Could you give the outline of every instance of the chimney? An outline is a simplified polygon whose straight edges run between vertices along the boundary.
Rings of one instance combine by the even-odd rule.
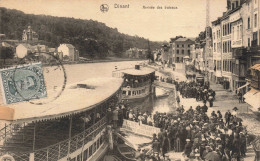
[[[140,70],[140,65],[135,65],[135,69],[138,70]]]

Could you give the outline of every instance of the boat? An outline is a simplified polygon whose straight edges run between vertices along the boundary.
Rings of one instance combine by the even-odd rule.
[[[33,104],[29,102],[23,102],[9,105],[5,107],[0,107],[0,110],[8,109],[13,113],[13,117],[7,121],[3,121],[2,117],[0,123],[1,128],[0,133],[0,160],[21,161],[82,161],[96,161],[101,159],[105,154],[109,146],[106,140],[107,130],[107,123],[106,112],[109,107],[113,108],[115,101],[119,100],[121,87],[123,84],[123,80],[118,78],[96,78],[82,81],[67,86],[62,94],[55,101],[41,105]]]
[[[112,73],[113,78],[114,77],[119,77],[124,79],[124,81],[123,85],[121,89],[122,93],[122,97],[121,97],[123,101],[136,101],[137,99],[141,99],[146,97],[153,93],[155,93],[155,86],[153,86],[153,83],[156,78],[155,75],[155,70],[152,69],[147,67],[142,67],[139,65],[135,65],[135,69],[130,68],[130,69],[117,70]]]
[[[117,152],[122,159],[128,161],[135,161],[136,153],[137,152],[133,145],[128,141],[120,134],[118,133],[114,133],[114,142],[116,149]]]

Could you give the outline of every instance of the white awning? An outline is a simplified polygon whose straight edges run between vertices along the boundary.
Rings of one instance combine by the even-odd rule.
[[[258,90],[253,88],[244,95],[245,101],[246,102],[252,106],[252,110],[254,111],[258,111],[258,109],[260,106],[260,90]]]
[[[251,84],[247,83],[246,84],[236,89],[239,90],[243,88],[245,88],[245,87],[250,85]]]

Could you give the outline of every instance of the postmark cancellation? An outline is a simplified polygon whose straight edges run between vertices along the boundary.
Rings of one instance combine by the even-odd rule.
[[[37,99],[43,98],[47,97],[47,93],[41,63],[35,63],[33,64],[23,65],[5,69],[0,70],[0,81],[2,90],[3,102],[6,104],[10,104]]]

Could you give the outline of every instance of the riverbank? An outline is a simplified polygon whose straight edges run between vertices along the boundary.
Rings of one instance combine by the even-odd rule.
[[[121,62],[130,61],[134,62],[145,61],[149,61],[146,59],[128,58],[109,57],[108,57],[105,59],[96,59],[73,62],[71,61],[61,61],[61,64],[66,65],[84,64],[98,63],[102,63],[117,62]],[[0,69],[5,68],[7,68],[12,67],[20,63],[18,59],[7,59],[5,64],[4,64],[2,59],[0,59]],[[42,63],[44,67],[45,66],[51,66],[50,63]]]

